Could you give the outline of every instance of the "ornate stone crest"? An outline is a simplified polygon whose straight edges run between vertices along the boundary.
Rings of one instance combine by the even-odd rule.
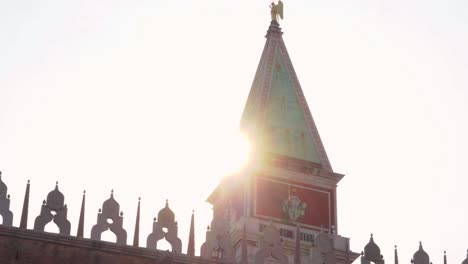
[[[289,220],[294,221],[298,220],[297,219],[305,214],[305,210],[307,206],[307,204],[302,201],[301,201],[299,197],[293,194],[283,201],[282,207],[282,211],[289,216]]]

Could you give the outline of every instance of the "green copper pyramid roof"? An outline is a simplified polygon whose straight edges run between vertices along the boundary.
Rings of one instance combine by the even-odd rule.
[[[279,25],[276,21],[272,21],[266,37],[267,39],[243,114],[241,122],[241,128],[248,136],[254,148],[272,153],[320,164],[324,167],[331,170],[330,164],[301,88],[284,43]]]

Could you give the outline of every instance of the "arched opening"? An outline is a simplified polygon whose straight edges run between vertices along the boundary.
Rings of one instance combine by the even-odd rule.
[[[158,250],[162,250],[166,251],[167,250],[172,251],[172,247],[166,239],[162,239],[157,242],[157,248]]]
[[[104,241],[115,243],[116,243],[117,239],[116,235],[109,229],[107,230],[101,234],[101,240]]]
[[[58,233],[56,234],[60,233],[59,227],[52,221],[50,222],[44,227],[44,231],[50,233]]]

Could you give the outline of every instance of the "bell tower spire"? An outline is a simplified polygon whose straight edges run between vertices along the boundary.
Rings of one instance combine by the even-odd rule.
[[[353,262],[359,255],[349,251],[349,239],[338,235],[336,194],[338,182],[345,176],[333,171],[284,41],[283,32],[278,22],[283,16],[283,3],[279,1],[270,5],[272,19],[267,31],[265,44],[240,122],[241,130],[250,142],[252,157],[245,168],[235,174],[225,177],[207,200],[212,204],[215,218],[223,217],[230,225],[230,233],[235,250],[236,262],[245,263],[245,252],[248,252],[247,262],[251,264],[264,259],[269,253],[280,262],[300,263],[301,258],[306,259],[327,254],[327,259],[336,259],[336,263]],[[300,249],[305,248],[318,240],[322,243],[319,251],[310,250],[309,256],[301,256],[305,252]],[[242,237],[249,237],[248,245]]]

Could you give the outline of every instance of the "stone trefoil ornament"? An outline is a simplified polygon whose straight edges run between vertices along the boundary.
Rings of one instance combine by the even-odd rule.
[[[284,6],[282,1],[280,0],[279,0],[277,4],[276,5],[273,1],[270,5],[271,13],[271,20],[274,21],[278,22],[279,21],[278,17],[282,19],[283,19],[283,6]]]
[[[56,182],[55,189],[47,194],[47,199],[43,201],[40,214],[35,220],[34,225],[34,230],[39,231],[44,231],[45,227],[49,222],[53,221],[59,228],[60,234],[65,235],[70,235],[71,223],[67,219],[67,213],[68,209],[66,204],[64,202],[64,196],[59,190],[58,186],[58,182]]]
[[[295,221],[305,214],[305,210],[307,206],[307,204],[302,201],[301,201],[299,197],[293,194],[283,201],[282,207],[282,211],[288,216],[289,220],[294,221]]]

